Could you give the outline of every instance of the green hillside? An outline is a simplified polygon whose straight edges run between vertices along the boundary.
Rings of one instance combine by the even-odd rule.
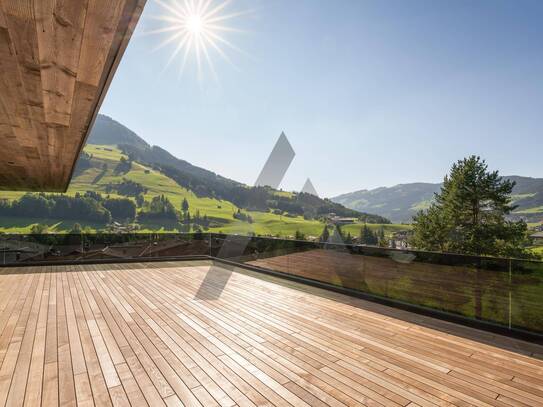
[[[183,198],[187,199],[191,208],[189,212],[193,214],[197,209],[202,213],[218,220],[226,225],[234,223],[232,215],[238,208],[229,202],[208,198],[200,198],[190,191],[179,186],[176,182],[157,171],[133,161],[130,171],[123,174],[116,174],[114,170],[123,155],[119,149],[111,145],[98,145],[88,144],[84,150],[87,154],[91,155],[91,167],[82,171],[77,170],[66,194],[73,196],[77,193],[83,193],[89,191],[96,192],[113,197],[122,197],[115,193],[106,193],[107,185],[120,183],[124,180],[130,180],[146,186],[147,191],[144,195],[146,201],[150,201],[153,196],[164,195],[169,199],[176,208],[180,208]],[[74,222],[65,222],[51,221],[44,219],[13,219],[9,220],[5,218],[0,220],[0,230],[5,232],[28,231],[31,225],[37,223],[45,223],[53,227],[49,230],[62,232],[70,230]],[[157,230],[176,230],[176,225],[141,225],[144,231]],[[7,192],[1,191],[0,198],[17,199],[24,195],[24,192]],[[82,221],[82,225],[98,230],[106,225],[88,224]],[[104,171],[104,164],[108,167]]]
[[[108,192],[108,187],[128,180],[143,185],[147,190],[143,195],[146,202],[150,202],[154,196],[165,195],[179,211],[184,198],[188,201],[190,216],[195,216],[198,210],[201,216],[207,215],[211,220],[209,231],[229,233],[267,235],[292,236],[298,231],[308,236],[318,237],[324,228],[324,222],[317,220],[307,220],[300,216],[294,217],[259,211],[242,211],[252,217],[253,223],[236,220],[233,216],[240,208],[228,201],[214,198],[196,196],[192,191],[182,187],[176,182],[159,171],[134,161],[129,171],[124,173],[116,173],[115,169],[123,157],[128,158],[116,146],[88,144],[83,151],[90,157],[88,168],[81,169],[79,164],[66,195],[74,196],[78,193],[83,194],[88,191],[96,192],[112,198],[127,198],[114,192]],[[34,224],[46,224],[51,232],[67,232],[72,230],[76,221],[60,221],[56,219],[21,217],[0,217],[0,232],[11,233],[29,233]],[[179,225],[171,222],[161,222],[157,223],[142,223],[139,231],[179,231]],[[1,191],[0,199],[17,200],[26,193],[22,192]],[[76,222],[89,230],[100,230],[105,228],[105,224],[81,221]],[[348,225],[348,231],[357,236],[362,223]],[[276,191],[277,196],[292,197],[292,193]],[[396,231],[395,225],[386,225],[386,232]]]
[[[146,201],[150,201],[153,196],[164,195],[169,199],[176,208],[180,208],[182,200],[186,198],[191,208],[196,208],[209,216],[223,219],[232,218],[232,213],[239,209],[229,202],[208,198],[199,198],[192,192],[179,186],[176,182],[159,172],[134,161],[129,172],[121,174],[115,174],[114,169],[122,157],[128,158],[115,146],[94,145],[90,144],[85,147],[85,152],[92,155],[92,168],[88,169],[74,177],[67,192],[69,195],[78,192],[93,191],[105,194],[107,185],[120,183],[124,179],[134,181],[144,186],[149,190],[144,195]],[[104,163],[109,167],[103,176],[102,170]],[[116,196],[114,192],[109,195]]]

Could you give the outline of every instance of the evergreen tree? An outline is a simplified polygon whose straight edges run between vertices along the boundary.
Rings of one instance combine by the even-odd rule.
[[[365,225],[361,228],[360,233],[359,240],[361,244],[370,245],[377,245],[379,240],[378,236],[366,225],[368,224],[363,224]]]
[[[204,229],[205,230],[207,230],[209,227],[210,222],[208,216],[205,214],[202,219],[202,222],[201,222]]]
[[[145,199],[143,195],[144,194],[138,194],[135,199],[136,200],[136,204],[138,208],[140,208],[144,206]]]
[[[511,195],[515,182],[501,178],[498,171],[490,172],[485,161],[477,156],[471,156],[454,164],[449,175],[445,177],[441,191],[435,195],[435,201],[426,212],[419,212],[414,219],[414,235],[411,244],[420,249],[446,251],[465,254],[524,257],[528,255],[525,247],[527,226],[524,221],[513,222],[506,219],[515,208],[511,203]]]
[[[189,209],[189,204],[186,198],[183,198],[182,204],[181,207],[183,213],[186,213]]]
[[[323,230],[319,239],[320,242],[325,242],[325,243],[329,241],[330,236],[328,228],[328,225],[325,225]]]
[[[305,240],[305,235],[301,232],[298,230],[296,230],[295,235],[295,240]]]
[[[378,244],[383,247],[388,247],[388,239],[386,239],[384,228],[385,227],[381,226],[377,234],[377,244]]]
[[[385,237],[385,233],[384,228],[382,225],[379,229],[378,236],[379,239],[384,239]]]

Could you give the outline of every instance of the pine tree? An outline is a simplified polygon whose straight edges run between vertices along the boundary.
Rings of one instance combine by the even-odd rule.
[[[515,183],[500,177],[498,171],[490,172],[485,161],[477,156],[471,156],[454,164],[449,175],[445,177],[441,191],[435,195],[435,201],[426,212],[419,212],[414,219],[414,235],[411,244],[420,249],[446,251],[465,254],[524,257],[529,255],[525,249],[527,225],[524,221],[511,222],[506,218],[515,208],[511,203],[511,196]]]
[[[189,209],[189,204],[186,198],[183,198],[182,204],[181,207],[183,213],[186,213]]]
[[[378,238],[367,225],[368,224],[364,224],[364,225],[361,229],[359,239],[361,244],[372,245],[377,245],[378,243]]]

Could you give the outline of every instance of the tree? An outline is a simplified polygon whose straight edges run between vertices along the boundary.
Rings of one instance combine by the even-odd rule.
[[[389,246],[389,242],[385,234],[384,228],[385,227],[381,226],[378,231],[376,235],[379,246],[383,247],[387,247]]]
[[[328,227],[329,226],[325,225],[323,230],[320,236],[319,241],[322,242],[327,243],[330,237],[330,236],[329,232]]]
[[[131,169],[132,163],[131,158],[127,159],[123,156],[122,155],[119,162],[116,166],[114,170],[115,175],[116,174],[124,174],[130,171]]]
[[[191,217],[190,212],[189,213],[188,211],[184,213],[183,220],[184,224],[189,225],[190,225],[191,221]]]
[[[106,192],[109,193],[113,192],[117,192],[117,194],[126,196],[135,197],[141,194],[147,193],[147,189],[141,184],[137,182],[123,178],[121,183],[110,183],[106,185]]]
[[[136,204],[131,200],[126,198],[116,199],[110,199],[112,198],[104,200],[103,206],[110,212],[113,219],[120,221],[124,221],[133,222],[136,216]]]
[[[135,198],[137,207],[139,208],[143,207],[144,203],[145,203],[145,199],[143,195],[144,194],[138,194]]]
[[[189,210],[189,204],[186,198],[183,198],[182,204],[181,209],[182,207],[182,212],[185,213]]]
[[[298,230],[296,230],[295,233],[295,240],[305,240],[305,234],[301,232]]]
[[[365,224],[364,225],[360,231],[359,241],[361,244],[372,245],[377,245],[378,243],[378,238],[376,234]]]
[[[457,162],[452,166],[450,174],[446,176],[440,192],[435,195],[435,201],[426,212],[421,211],[414,218],[414,235],[412,239],[413,246],[425,250],[445,251],[465,254],[524,257],[528,255],[525,246],[527,226],[524,221],[515,222],[507,220],[507,216],[516,208],[511,202],[511,195],[515,182],[501,178],[498,171],[489,171],[486,162],[477,156],[471,156]]]
[[[207,230],[209,228],[210,222],[208,216],[205,214],[202,219],[202,225],[204,228],[204,230]]]
[[[142,212],[137,216],[140,221],[171,221],[178,222],[178,217],[174,207],[167,197],[163,195],[159,195],[152,198],[147,211]]]

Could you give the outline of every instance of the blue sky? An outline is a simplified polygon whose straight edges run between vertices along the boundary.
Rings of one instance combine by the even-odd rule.
[[[150,143],[161,146],[184,160],[252,185],[281,132],[285,132],[297,154],[282,184],[283,189],[300,190],[309,176],[321,196],[331,196],[351,191],[418,181],[439,182],[455,160],[474,153],[486,158],[491,168],[507,174],[543,177],[542,150],[543,118],[543,1],[457,0],[402,1],[233,0],[223,13],[248,10],[252,13],[228,20],[228,25],[245,31],[225,33],[224,37],[244,52],[222,47],[236,67],[231,66],[215,52],[209,51],[219,80],[206,68],[199,79],[193,55],[180,78],[181,57],[164,69],[176,43],[154,50],[168,34],[142,35],[166,24],[152,16],[169,14],[153,0],[149,1],[100,111],[125,124]]]

